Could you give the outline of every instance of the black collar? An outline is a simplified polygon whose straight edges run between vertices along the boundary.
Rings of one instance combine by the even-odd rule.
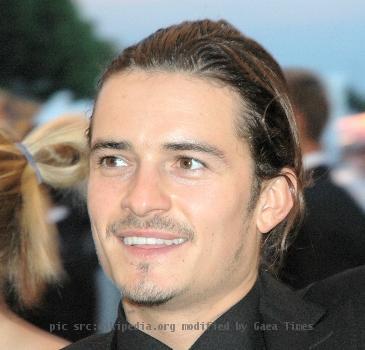
[[[260,298],[260,290],[258,280],[255,285],[245,297],[226,312],[210,325],[197,323],[183,325],[188,332],[190,327],[198,327],[206,330],[189,349],[193,350],[208,349],[245,349],[250,350],[263,349],[264,345],[263,334],[259,328],[260,322],[259,304]],[[114,328],[119,331],[115,332],[113,349],[123,350],[144,349],[169,350],[171,348],[129,324],[127,320],[123,309],[120,304],[118,319]]]
[[[287,349],[309,349],[314,344],[324,342],[331,334],[326,330],[316,326],[325,315],[325,310],[316,304],[303,300],[303,296],[294,292],[276,280],[269,273],[262,273],[255,285],[245,297],[216,320],[201,336],[192,346],[189,350],[214,349],[234,350],[239,349],[251,350],[272,349],[278,350]],[[115,330],[111,349],[120,350],[146,349],[151,350],[170,350],[171,348],[140,330],[135,328],[127,322],[123,309],[120,305],[118,318],[115,325]]]

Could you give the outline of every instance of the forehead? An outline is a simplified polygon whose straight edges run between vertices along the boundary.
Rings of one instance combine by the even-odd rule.
[[[158,142],[161,138],[178,139],[196,139],[209,142],[214,141],[237,142],[235,123],[241,109],[240,97],[236,92],[213,81],[183,73],[169,72],[147,72],[138,70],[125,73],[120,73],[110,77],[105,83],[99,94],[94,113],[92,140],[99,138],[124,138],[132,141],[148,143]]]

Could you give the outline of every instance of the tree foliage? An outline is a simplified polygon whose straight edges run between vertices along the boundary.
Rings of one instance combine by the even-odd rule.
[[[0,0],[0,86],[7,87],[16,92],[44,99],[52,93],[61,89],[70,89],[77,97],[87,97],[93,95],[97,77],[104,64],[113,56],[114,50],[110,43],[97,37],[91,24],[82,18],[74,4],[69,0]]]

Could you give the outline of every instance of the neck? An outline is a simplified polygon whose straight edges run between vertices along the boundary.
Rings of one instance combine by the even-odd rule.
[[[172,300],[163,305],[150,307],[134,304],[127,300],[123,300],[123,306],[128,322],[148,334],[174,349],[178,350],[189,349],[207,328],[209,324],[213,322],[223,314],[235,304],[244,298],[253,286],[257,278],[257,271],[254,275],[250,276],[236,288],[210,297],[203,296],[196,298],[195,302],[179,300],[181,301]],[[186,330],[186,325],[196,325],[200,325],[192,330]]]

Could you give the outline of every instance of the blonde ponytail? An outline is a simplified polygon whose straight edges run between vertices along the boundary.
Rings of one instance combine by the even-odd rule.
[[[62,274],[62,266],[60,261],[56,230],[53,224],[47,221],[47,215],[50,204],[47,192],[47,185],[54,188],[65,188],[75,185],[87,176],[88,150],[85,132],[88,126],[88,122],[86,118],[75,116],[59,118],[34,130],[23,140],[20,147],[4,133],[0,130],[0,271],[0,284],[9,281],[17,295],[20,303],[29,306],[38,301],[46,284],[50,282],[58,281]]]

